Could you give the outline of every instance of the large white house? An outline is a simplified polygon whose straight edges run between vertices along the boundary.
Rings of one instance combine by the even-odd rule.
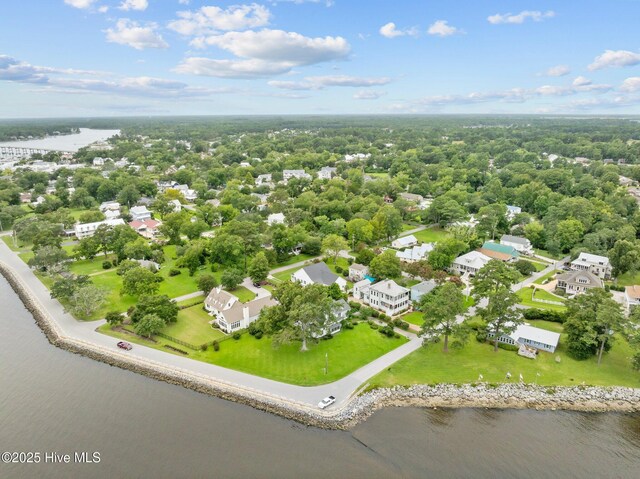
[[[625,301],[625,305],[628,313],[630,313],[632,309],[640,305],[640,285],[625,286],[625,293],[624,297]]]
[[[559,333],[554,332],[531,326],[526,323],[522,325],[518,325],[514,331],[508,334],[503,335],[499,337],[498,342],[509,344],[515,346],[523,345],[532,348],[552,353],[556,350],[560,337]],[[489,331],[486,336],[489,338],[495,337],[495,333]]]
[[[330,286],[335,283],[344,291],[346,289],[347,283],[345,279],[333,273],[324,262],[318,262],[302,268],[298,270],[291,275],[291,280],[299,283],[304,286],[307,286],[313,284],[321,284],[326,286]]]
[[[587,270],[581,271],[569,271],[556,276],[557,282],[557,288],[564,290],[567,294],[572,295],[583,293],[590,289],[597,288],[603,288],[604,286],[602,279],[596,275]]]
[[[273,187],[272,174],[261,174],[256,178],[255,183],[256,186],[264,186]]]
[[[146,206],[133,206],[129,212],[131,216],[133,221],[143,221],[151,218],[151,213]]]
[[[258,319],[261,310],[266,307],[274,306],[278,303],[270,296],[255,299],[244,304],[234,295],[217,287],[212,290],[204,301],[204,305],[209,314],[215,317],[214,321],[224,333],[230,334],[241,329],[245,329],[253,322]]]
[[[86,238],[94,235],[96,231],[101,225],[105,225],[111,227],[125,224],[124,219],[116,218],[118,219],[106,220],[98,222],[86,223],[79,223],[74,226],[74,232],[77,238],[80,239]]]
[[[453,261],[452,270],[462,275],[466,274],[466,273],[474,275],[492,259],[484,254],[477,251],[472,251],[458,257]]]
[[[533,249],[530,241],[526,238],[517,236],[507,235],[506,234],[501,237],[500,242],[501,245],[509,246],[513,248],[520,253],[528,255],[533,255]]]
[[[418,244],[417,238],[413,235],[406,235],[408,236],[403,236],[396,239],[391,243],[392,248],[399,249],[411,247]]]
[[[575,271],[588,271],[603,279],[609,279],[611,276],[612,268],[608,258],[607,257],[583,252],[575,260],[570,263],[570,268]]]
[[[283,170],[283,178],[285,185],[290,179],[294,178],[301,179],[306,179],[310,180],[312,179],[311,175],[310,175],[303,170]]]
[[[353,292],[355,298],[376,309],[381,311],[390,316],[394,316],[409,308],[411,304],[410,294],[410,290],[397,284],[392,280],[385,280],[372,285],[369,280],[364,280],[355,284]]]
[[[318,171],[317,175],[319,179],[325,179],[329,180],[334,176],[337,174],[337,168],[333,167],[327,167],[325,166]]]
[[[401,251],[397,251],[396,255],[400,260],[408,263],[417,262],[426,259],[431,251],[434,249],[434,243],[424,243]]]
[[[506,216],[509,221],[512,221],[518,214],[522,213],[522,209],[520,207],[511,205],[507,205],[507,209]]]
[[[284,224],[285,222],[285,215],[282,213],[272,213],[274,214],[270,214],[267,218],[267,224],[270,226],[276,224]]]

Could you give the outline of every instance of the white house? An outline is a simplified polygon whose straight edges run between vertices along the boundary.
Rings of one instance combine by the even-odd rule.
[[[324,167],[318,171],[317,175],[319,179],[325,179],[329,180],[334,176],[337,174],[337,168],[333,167]]]
[[[130,214],[133,221],[143,221],[151,218],[151,213],[146,206],[135,206],[130,209]]]
[[[330,286],[335,283],[344,291],[347,285],[346,280],[330,271],[327,265],[323,262],[315,263],[298,270],[291,275],[291,280],[299,283],[305,286],[312,284],[321,284],[326,286]]]
[[[400,249],[404,248],[411,247],[419,243],[414,235],[406,235],[408,236],[403,236],[396,239],[391,243],[392,248],[396,249]]]
[[[182,206],[181,202],[177,199],[173,199],[175,200],[170,200],[169,203],[173,208],[173,212],[179,212],[182,210]]]
[[[255,181],[255,185],[258,186],[267,186],[272,189],[274,185],[272,179],[272,174],[262,174],[257,177]]]
[[[430,292],[437,287],[437,283],[433,280],[425,280],[411,287],[410,292],[410,298],[412,302],[419,301],[421,297]]]
[[[85,223],[83,224],[79,223],[74,226],[74,233],[78,239],[82,239],[88,237],[93,236],[98,228],[102,225],[112,227],[125,224],[124,220],[118,218],[118,219],[100,221],[100,222]]]
[[[531,255],[533,254],[533,249],[530,241],[526,238],[504,234],[499,241],[501,245],[509,246],[513,248],[522,254]]]
[[[385,280],[375,284],[371,284],[368,280],[364,280],[354,285],[354,297],[360,300],[366,304],[392,317],[409,308],[411,304],[410,295],[410,290],[397,284],[392,280]]]
[[[640,285],[625,286],[625,296],[624,294],[625,305],[628,313],[630,313],[632,309],[639,305],[640,305]]]
[[[370,158],[372,154],[368,153],[357,153],[352,155],[347,153],[344,157],[344,161],[348,163],[365,160]]]
[[[335,334],[341,331],[342,325],[342,321],[346,319],[351,308],[348,304],[343,298],[334,302],[333,307],[333,312],[335,319],[327,324],[325,324],[321,331],[317,334],[312,334],[313,337],[318,338],[325,336],[328,334]]]
[[[290,179],[294,178],[301,179],[306,179],[310,180],[312,179],[311,175],[310,175],[303,170],[283,170],[283,178],[285,185]]]
[[[472,251],[458,257],[453,261],[452,270],[462,275],[468,273],[474,275],[491,260],[491,258],[477,251]]]
[[[583,252],[575,260],[570,263],[570,268],[575,271],[588,271],[603,279],[609,279],[611,276],[612,268],[608,258],[607,257]]]
[[[186,201],[194,201],[196,200],[198,196],[196,191],[192,189],[187,185],[183,184],[178,184],[173,187],[173,188],[181,193],[183,197]]]
[[[368,266],[363,265],[356,263],[354,263],[349,266],[349,279],[353,282],[357,282],[365,279],[365,276],[369,274],[369,270]]]
[[[569,271],[556,276],[557,282],[557,288],[564,290],[568,294],[573,295],[585,292],[590,289],[595,288],[603,288],[604,284],[601,278],[587,270],[581,271]]]
[[[258,298],[243,304],[236,296],[217,287],[212,290],[204,301],[204,305],[209,314],[215,317],[214,321],[224,333],[230,334],[241,329],[245,329],[253,322],[258,319],[261,310],[266,307],[274,306],[278,304],[271,296]]]
[[[509,221],[512,221],[515,217],[517,215],[521,213],[522,213],[522,209],[520,207],[511,205],[507,205],[507,209],[506,216]]]
[[[116,219],[120,217],[120,211],[118,210],[105,210],[103,213],[105,217],[106,220],[111,220]]]
[[[100,204],[99,209],[100,211],[104,213],[107,211],[115,211],[120,212],[120,208],[121,206],[119,202],[113,201],[108,201]]]
[[[402,261],[410,263],[420,261],[426,259],[431,251],[434,249],[434,243],[424,243],[419,245],[408,248],[404,250],[396,252],[396,256]]]
[[[515,346],[523,345],[532,348],[552,353],[556,350],[560,337],[559,333],[554,332],[531,326],[525,323],[517,326],[513,332],[500,336],[498,342],[509,344]],[[486,337],[490,338],[495,337],[494,332],[488,332]]]
[[[270,214],[267,218],[267,224],[270,226],[276,224],[284,224],[285,222],[285,215],[282,213],[272,213],[274,214]]]

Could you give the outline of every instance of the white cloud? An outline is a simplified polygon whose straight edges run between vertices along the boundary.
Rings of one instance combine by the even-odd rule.
[[[630,77],[626,79],[625,79],[622,84],[620,88],[621,91],[628,92],[635,92],[639,90],[640,90],[640,77]]]
[[[64,3],[70,6],[80,9],[86,9],[90,7],[97,0],[64,0]]]
[[[188,5],[190,2],[190,0],[178,0],[178,3],[182,5]]]
[[[546,76],[555,77],[565,76],[571,72],[569,66],[565,65],[555,65],[557,66],[550,67],[545,73]]]
[[[462,33],[462,31],[456,27],[450,26],[446,20],[438,20],[428,27],[427,33],[430,35],[434,35],[444,37],[452,35],[459,33]]]
[[[358,77],[343,75],[329,75],[327,76],[315,76],[305,77],[303,81],[278,81],[276,80],[268,82],[269,85],[276,88],[290,90],[319,90],[328,87],[368,87],[385,85],[391,82],[391,79],[387,77]]]
[[[599,70],[601,69],[611,67],[618,67],[631,66],[640,63],[640,53],[637,53],[625,50],[606,50],[604,53],[596,57],[592,63],[587,67],[591,71]]]
[[[381,35],[387,38],[393,38],[403,36],[417,36],[419,32],[417,28],[413,27],[406,29],[402,30],[398,30],[394,22],[390,22],[380,27],[379,32]]]
[[[572,85],[576,87],[586,86],[592,84],[592,81],[583,76],[578,76],[573,80]]]
[[[507,14],[497,14],[489,16],[487,19],[491,24],[521,24],[525,22],[525,20],[530,19],[537,22],[541,21],[547,18],[551,18],[555,16],[555,11],[549,11],[545,12],[537,11],[523,11],[517,14],[505,13]]]
[[[360,90],[353,95],[353,99],[364,100],[374,100],[379,98],[385,95],[386,93],[385,91],[369,90]]]
[[[168,48],[168,44],[164,40],[160,34],[156,32],[157,24],[153,23],[149,23],[142,25],[137,22],[127,19],[119,19],[116,24],[115,30],[111,28],[106,30],[107,42],[116,43],[129,46],[136,49],[141,50],[148,48]]]
[[[225,78],[235,78],[242,79],[266,77],[280,74],[288,72],[295,65],[284,63],[276,63],[257,59],[241,60],[219,60],[200,57],[189,57],[182,61],[174,70],[176,73]]]
[[[220,31],[242,30],[264,26],[268,24],[271,17],[270,12],[265,6],[254,4],[248,5],[237,5],[231,6],[225,9],[215,6],[205,6],[196,11],[182,11],[177,13],[179,19],[170,22],[167,27],[185,36],[214,34]]]
[[[123,0],[123,1],[118,8],[126,11],[130,10],[145,11],[148,6],[148,0]]]
[[[98,12],[101,13],[107,13],[109,11],[109,7],[105,5],[98,7]]]

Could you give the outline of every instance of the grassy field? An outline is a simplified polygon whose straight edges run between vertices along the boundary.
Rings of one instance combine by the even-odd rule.
[[[300,343],[285,345],[277,349],[273,347],[272,341],[266,336],[259,340],[245,333],[239,340],[230,339],[220,343],[220,350],[217,352],[210,348],[205,352],[188,350],[188,357],[259,376],[297,385],[310,386],[332,382],[343,377],[406,342],[405,338],[389,338],[370,328],[367,324],[361,323],[352,330],[345,330],[337,334],[331,340],[323,340],[311,346],[309,351],[299,352]],[[157,337],[157,342],[153,343],[129,334],[114,331],[106,325],[99,328],[99,331],[117,338],[167,351],[164,345],[169,345],[185,351],[185,347]],[[328,357],[328,374],[325,374],[325,357]]]
[[[540,262],[524,260],[532,264],[536,269],[536,272],[539,272],[545,269],[548,265],[544,264]]]
[[[561,273],[561,271],[560,270],[556,270],[546,274],[534,281],[535,284],[543,284],[545,280],[552,278],[555,275]]]
[[[296,255],[295,255],[282,262],[276,264],[270,269],[274,269],[280,267],[287,266],[291,264],[297,263],[301,261],[305,261],[313,259],[319,256],[310,255],[306,254],[305,254],[300,253],[302,254]]]
[[[539,255],[542,256],[553,259],[558,260],[562,259],[562,258],[567,255],[563,255],[562,253],[555,255],[553,255],[547,251],[542,249],[534,248],[534,252]]]
[[[541,309],[557,311],[563,311],[567,308],[564,306],[549,304],[533,301],[531,297],[532,293],[532,288],[524,288],[516,292],[521,299],[520,304],[526,306]],[[537,299],[556,301],[562,301],[561,299],[543,290],[537,290],[535,296]]]
[[[625,286],[634,285],[640,284],[640,270],[635,272],[627,272],[622,275],[618,276],[617,280],[617,284],[621,286]]]
[[[413,234],[419,242],[426,243],[436,242],[448,237],[449,237],[449,233],[442,229],[437,227],[431,227]]]
[[[423,313],[419,311],[413,311],[406,314],[399,319],[401,319],[411,324],[415,325],[420,326],[424,323],[423,318]],[[469,296],[464,298],[464,307],[465,311],[470,307],[475,304],[473,297]]]
[[[630,357],[632,353],[630,345],[618,337],[611,351],[603,357],[602,364],[598,366],[596,357],[583,361],[576,361],[566,355],[561,337],[559,346],[555,354],[541,352],[535,360],[524,358],[514,352],[500,349],[494,353],[492,345],[478,342],[472,336],[464,348],[443,353],[441,343],[432,344],[412,353],[369,381],[371,387],[388,387],[399,385],[447,383],[476,383],[481,373],[484,382],[495,383],[504,382],[507,371],[512,374],[512,381],[517,382],[521,373],[525,382],[551,386],[556,385],[579,385],[583,383],[588,385],[640,387],[640,373],[631,370]],[[532,325],[546,329],[561,328],[560,324],[532,321]],[[560,362],[556,362],[556,357],[560,357]]]
[[[254,299],[256,295],[253,292],[242,286],[239,286],[233,290],[228,291],[237,297],[243,303],[249,302]]]
[[[177,321],[164,328],[161,332],[168,335],[196,346],[205,343],[220,339],[225,336],[220,330],[212,327],[209,323],[212,319],[204,309],[202,303],[180,310]]]

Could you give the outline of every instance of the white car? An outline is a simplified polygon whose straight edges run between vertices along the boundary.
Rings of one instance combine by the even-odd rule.
[[[334,403],[335,403],[336,399],[334,396],[328,396],[318,403],[318,407],[321,409],[325,409],[326,408]]]

